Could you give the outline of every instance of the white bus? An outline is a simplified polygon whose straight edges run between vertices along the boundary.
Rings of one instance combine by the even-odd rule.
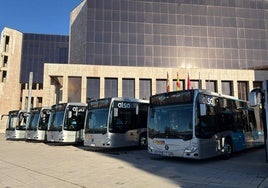
[[[41,141],[45,141],[47,129],[48,122],[50,114],[50,107],[35,107],[37,108],[32,108],[27,121],[26,126],[26,140],[32,140]]]
[[[98,148],[115,148],[133,146],[147,146],[147,118],[149,101],[136,99],[132,98],[105,98],[103,99],[93,100],[88,103],[88,108],[86,120],[85,125],[85,136],[84,145],[86,146]]]
[[[6,139],[23,140],[25,139],[25,133],[27,118],[27,112],[23,110],[12,110],[14,111],[9,111],[9,114],[1,116],[1,120],[4,116],[7,116],[6,131],[5,133]]]
[[[203,90],[187,90],[158,94],[150,97],[150,104],[148,118],[148,153],[158,155],[180,157],[196,159],[203,159],[221,155],[225,158],[229,158],[233,152],[239,151],[248,148],[263,145],[264,141],[263,129],[260,116],[259,108],[250,107],[247,102],[237,99],[233,97]]]
[[[52,106],[51,108],[51,112],[48,125],[48,128],[46,141],[49,142],[54,142],[69,143],[76,144],[83,143],[84,135],[84,124],[87,105],[88,104],[80,103],[60,103],[62,104],[57,104]]]

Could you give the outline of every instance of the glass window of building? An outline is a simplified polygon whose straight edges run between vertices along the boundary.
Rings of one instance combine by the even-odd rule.
[[[87,100],[95,99],[99,99],[100,95],[100,78],[98,78],[88,77],[87,80],[87,87],[86,94]]]
[[[81,102],[81,90],[82,78],[80,77],[68,77],[68,102]]]
[[[139,82],[139,97],[140,99],[144,99],[149,100],[150,95],[151,97],[152,92],[151,83],[153,82],[149,79],[140,79]]]
[[[229,95],[229,96],[233,96],[233,82],[231,81],[223,81],[221,82],[222,88],[222,94]]]
[[[206,89],[210,91],[217,92],[217,81],[213,80],[206,80]]]
[[[6,56],[4,55],[3,65],[1,66],[6,67],[7,67],[8,61],[8,56]]]
[[[191,82],[191,88],[189,89],[201,89],[200,84],[201,84],[200,80],[193,80],[189,81]]]
[[[249,92],[248,83],[247,81],[238,81],[238,98],[244,100],[248,100],[248,96]]]
[[[123,79],[122,82],[122,97],[128,97],[135,98],[135,79]]]
[[[261,81],[254,81],[253,84],[253,88],[263,88],[263,82]]]
[[[42,107],[43,99],[42,97],[37,97],[36,102],[36,107]]]
[[[39,90],[43,90],[43,84],[41,83],[39,83]]]
[[[20,81],[22,83],[27,83],[29,79],[29,72],[33,72],[33,82],[38,83],[42,83],[43,79],[44,63],[58,63],[67,64],[68,62],[69,36],[57,35],[35,34],[24,33],[23,36],[21,64],[22,70],[21,68]]]
[[[176,88],[179,88],[179,90],[184,90],[185,88],[185,80],[179,80],[179,86],[177,86],[177,79],[175,80],[173,80],[173,91],[177,91],[178,89]]]
[[[178,0],[180,1],[170,0],[162,1],[158,0],[135,1],[117,0],[109,1],[99,0],[87,1],[86,7],[89,13],[82,14],[78,13],[77,20],[87,20],[87,31],[83,31],[83,27],[71,27],[71,34],[72,38],[77,40],[71,40],[70,48],[80,49],[82,50],[70,50],[70,63],[77,63],[77,57],[86,57],[86,54],[91,54],[91,58],[81,59],[83,64],[134,66],[177,67],[185,64],[193,64],[197,68],[249,69],[259,67],[268,63],[267,56],[267,49],[265,21],[265,13],[266,9],[263,1],[248,1],[243,2],[240,0],[235,1],[229,0],[221,1],[207,0],[201,1]],[[118,46],[116,53],[112,50],[105,51],[105,45],[112,46]],[[82,43],[80,33],[85,33],[87,42]],[[89,46],[84,48],[85,43]]]
[[[118,82],[117,78],[105,78],[105,98],[110,97],[117,97],[118,95]]]
[[[161,93],[167,92],[166,91],[167,83],[166,79],[157,79],[156,82],[156,94]]]

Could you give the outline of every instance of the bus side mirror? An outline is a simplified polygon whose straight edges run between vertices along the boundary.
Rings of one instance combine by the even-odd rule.
[[[2,120],[4,116],[8,116],[8,114],[2,114],[1,116],[1,120]]]
[[[250,93],[249,97],[250,105],[252,106],[256,106],[261,104],[261,91],[258,87],[257,89],[252,90]]]

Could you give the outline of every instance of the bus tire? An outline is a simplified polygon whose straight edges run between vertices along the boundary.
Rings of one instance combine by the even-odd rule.
[[[142,133],[139,138],[139,146],[143,148],[146,148],[147,146],[147,133]]]
[[[223,159],[227,160],[231,158],[233,151],[233,147],[232,142],[230,138],[226,138],[224,145],[224,150]]]

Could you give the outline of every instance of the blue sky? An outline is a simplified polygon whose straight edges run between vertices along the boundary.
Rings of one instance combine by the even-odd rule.
[[[5,28],[3,27],[8,27],[19,31],[25,33],[55,34],[58,35],[69,35],[69,26],[70,14],[73,9],[84,0],[1,0],[0,11],[0,32]]]

